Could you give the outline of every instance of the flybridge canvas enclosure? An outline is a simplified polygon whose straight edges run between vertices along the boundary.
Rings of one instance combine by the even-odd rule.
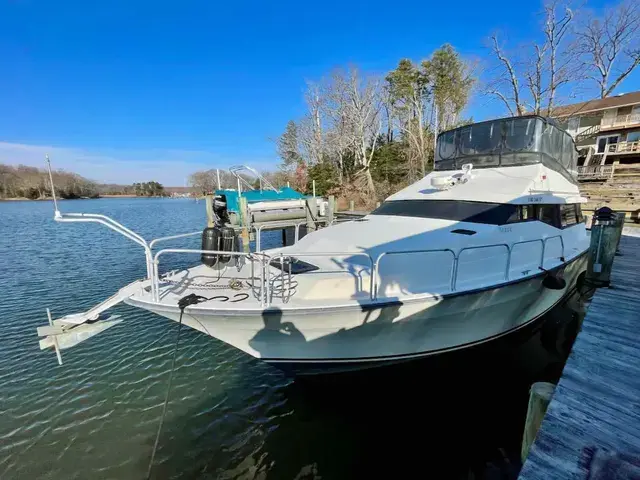
[[[537,116],[523,116],[489,121],[468,125],[441,133],[438,137],[435,160],[435,170],[453,170],[460,169],[464,163],[471,163],[477,168],[516,166],[540,163],[562,174],[572,182],[577,183],[577,162],[578,154],[573,139],[552,120]]]

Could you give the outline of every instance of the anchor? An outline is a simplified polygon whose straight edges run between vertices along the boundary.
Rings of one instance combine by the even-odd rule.
[[[39,341],[40,350],[53,347],[57,355],[58,363],[62,366],[61,350],[73,347],[121,322],[120,315],[103,315],[104,311],[122,302],[144,287],[145,283],[143,280],[137,280],[119,290],[116,294],[85,312],[67,315],[53,321],[50,309],[46,308],[49,325],[37,327],[38,336],[45,337]]]

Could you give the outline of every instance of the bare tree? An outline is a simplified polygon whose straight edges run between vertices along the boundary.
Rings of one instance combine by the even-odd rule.
[[[578,77],[579,63],[570,48],[571,26],[575,16],[573,10],[562,3],[562,0],[548,0],[544,6],[544,19],[542,29],[543,37],[541,42],[532,44],[533,55],[526,54],[518,60],[518,55],[511,59],[500,44],[497,35],[490,36],[491,50],[498,62],[498,74],[490,80],[486,93],[497,98],[504,104],[511,115],[522,115],[529,111],[536,114],[551,114],[560,89]],[[522,88],[523,83],[527,90]]]
[[[191,174],[188,179],[188,183],[199,192],[203,194],[207,194],[212,192],[216,190],[217,186],[217,176],[215,170],[211,169],[206,171],[198,171]]]
[[[344,90],[346,98],[346,122],[351,133],[351,142],[354,152],[355,162],[358,168],[356,178],[362,179],[366,189],[370,194],[375,194],[375,187],[371,174],[370,167],[376,148],[376,144],[382,127],[381,116],[381,90],[380,81],[376,78],[363,78],[355,67],[351,67],[341,81],[339,77],[335,80],[344,82]]]
[[[578,43],[577,52],[583,56],[585,65],[588,72],[588,78],[596,82],[599,88],[601,98],[607,98],[633,70],[640,65],[640,5],[634,0],[623,2],[615,7],[605,10],[604,15],[590,12],[581,26],[576,32]]]
[[[311,165],[317,164],[323,161],[325,146],[325,139],[323,129],[323,121],[322,117],[323,107],[323,97],[320,85],[316,83],[308,82],[305,97],[308,108],[308,113],[298,124],[299,129],[298,133],[300,142],[306,162]]]
[[[544,92],[543,81],[544,58],[546,53],[546,48],[534,44],[535,56],[529,68],[525,72],[526,83],[532,99],[533,105],[533,113],[539,114],[542,107],[541,105]]]
[[[574,73],[575,57],[569,52],[561,48],[563,40],[569,31],[569,27],[574,17],[574,12],[567,6],[563,7],[564,12],[562,16],[558,16],[557,11],[560,5],[559,0],[550,0],[545,6],[545,24],[544,28],[545,38],[545,42],[542,48],[549,51],[548,77],[548,85],[546,90],[547,96],[547,115],[551,115],[552,110],[557,91],[562,86],[570,81],[573,73]],[[538,45],[535,49],[539,50]]]
[[[511,115],[523,115],[525,111],[525,107],[520,98],[520,85],[516,71],[511,61],[505,54],[498,41],[497,35],[494,34],[491,38],[492,44],[492,50],[498,60],[503,68],[499,76],[491,81],[491,86],[487,91],[488,94],[495,96],[503,102]],[[506,94],[501,91],[501,86],[506,83],[510,92]]]
[[[379,79],[371,77],[363,77],[355,67],[350,67],[346,71],[336,70],[327,89],[331,107],[332,130],[340,143],[338,147],[341,152],[350,151],[353,155],[356,168],[355,178],[370,195],[376,192],[370,170],[370,165],[375,152],[378,138],[382,128],[381,115],[382,92]]]
[[[332,81],[325,85],[325,101],[323,105],[325,115],[329,123],[329,127],[327,133],[327,151],[330,157],[336,160],[339,177],[339,183],[342,184],[344,180],[345,160],[346,155],[350,152],[352,146],[353,128],[348,115],[349,99],[346,89],[348,83],[344,81],[342,72],[336,70],[332,76]]]

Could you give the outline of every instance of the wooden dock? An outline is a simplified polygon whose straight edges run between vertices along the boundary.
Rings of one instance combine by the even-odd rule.
[[[595,294],[540,429],[519,476],[522,480],[640,478],[640,237],[624,235],[620,243],[621,256],[616,257],[611,279],[612,288],[599,289]]]

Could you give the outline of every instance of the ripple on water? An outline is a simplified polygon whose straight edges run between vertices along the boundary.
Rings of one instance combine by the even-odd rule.
[[[0,338],[0,477],[64,479],[106,478],[135,479],[144,478],[164,399],[176,329],[175,323],[123,304],[113,309],[125,321],[63,354],[64,366],[58,366],[52,351],[39,351],[35,328],[46,323],[45,307],[50,307],[55,317],[84,310],[114,293],[120,286],[145,275],[144,259],[139,247],[100,226],[55,224],[49,202],[0,202],[0,324],[3,334]],[[526,408],[526,384],[514,394],[497,385],[479,384],[472,377],[433,387],[424,370],[403,377],[395,374],[388,384],[379,377],[373,382],[312,387],[289,380],[276,370],[195,331],[184,328],[167,416],[154,469],[155,478],[350,478],[366,475],[416,476],[439,466],[447,468],[452,477],[467,478],[470,470],[479,471],[497,454],[496,446],[511,442],[518,447],[520,411],[510,429],[492,420],[477,426],[478,417],[497,417],[518,408]],[[203,226],[203,205],[188,200],[113,199],[62,202],[62,210],[108,214],[148,238],[193,231]],[[493,401],[474,405],[485,415],[473,415],[452,405],[474,396],[476,389]],[[171,257],[165,267],[178,268],[198,260]],[[176,246],[198,246],[196,238],[174,242]],[[419,440],[412,443],[408,437],[417,435]]]
[[[3,232],[0,236],[0,323],[2,327],[0,370],[2,418],[0,425],[0,478],[86,478],[90,476],[121,478],[140,478],[144,475],[164,397],[175,335],[175,323],[122,304],[112,310],[124,318],[124,322],[75,348],[63,351],[64,365],[59,367],[52,352],[38,350],[35,328],[46,323],[45,307],[51,308],[55,317],[89,308],[114,292],[122,285],[144,275],[144,260],[139,247],[105,229],[92,225],[60,225],[52,220],[51,205],[43,202],[0,203]],[[229,427],[240,437],[246,421],[239,419],[252,413],[237,414],[247,408],[247,402],[262,405],[260,399],[271,387],[261,379],[280,375],[267,372],[245,356],[196,332],[183,330],[182,347],[179,352],[167,420],[204,415],[207,421],[192,430],[198,439],[213,431],[222,438]],[[63,202],[62,209],[108,214],[149,238],[198,229],[202,224],[202,205],[187,201],[129,199]],[[178,444],[171,444],[171,437],[163,437],[164,450],[173,452],[171,458],[189,458],[193,455]],[[193,263],[195,258],[181,259],[174,257],[167,259],[168,267],[176,268]],[[176,242],[177,246],[197,246],[197,238]],[[227,390],[241,388],[242,395],[229,396]],[[263,385],[253,391],[252,381]]]

